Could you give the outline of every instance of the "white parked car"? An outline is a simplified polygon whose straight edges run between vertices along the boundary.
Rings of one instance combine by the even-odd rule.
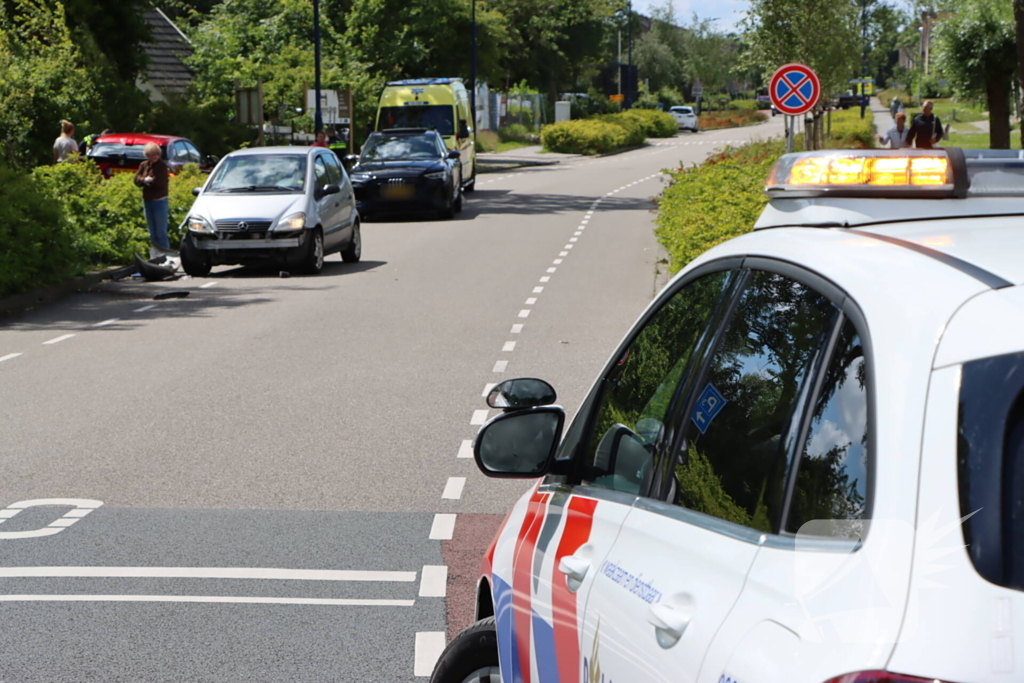
[[[325,255],[339,251],[346,262],[357,262],[361,256],[360,223],[353,192],[347,173],[331,150],[318,147],[264,147],[235,151],[222,158],[202,188],[196,190],[197,197],[186,221],[188,232],[180,244],[181,266],[191,276],[206,276],[214,264],[256,264],[276,262],[314,274],[322,269]]]
[[[686,106],[672,106],[669,111],[675,119],[679,129],[684,129],[696,133],[699,129],[699,120],[692,107]]]
[[[1005,683],[1024,680],[1024,168],[1024,158],[966,159],[960,149],[812,152],[783,156],[768,179],[769,203],[752,232],[713,248],[686,266],[648,308],[613,354],[567,430],[552,387],[538,379],[511,380],[494,387],[487,404],[504,410],[481,428],[474,445],[477,464],[490,477],[543,478],[512,508],[484,559],[477,595],[477,623],[453,640],[438,662],[432,682],[518,681],[753,683]]]

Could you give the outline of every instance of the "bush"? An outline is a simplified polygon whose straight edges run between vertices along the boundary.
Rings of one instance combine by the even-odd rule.
[[[594,119],[588,119],[557,123],[542,128],[541,138],[544,148],[552,152],[585,154],[600,154],[607,153],[628,145],[629,135],[624,127],[604,120]]]
[[[865,119],[860,118],[859,109],[839,110],[831,112],[831,141],[828,147],[837,148],[867,148],[874,147],[877,139],[870,107],[865,111]]]
[[[619,117],[636,121],[641,125],[646,137],[659,138],[671,137],[677,134],[678,127],[673,115],[661,111],[648,109],[632,109],[621,113],[612,115],[610,117]]]
[[[784,141],[755,142],[738,148],[728,148],[699,165],[672,170],[670,184],[659,200],[656,234],[671,256],[670,270],[675,273],[694,258],[713,246],[751,230],[767,201],[764,191],[764,183],[772,164],[786,150]]]
[[[626,133],[626,139],[621,146],[636,146],[643,145],[646,139],[646,128],[640,116],[636,115],[634,109],[632,111],[606,115],[598,117],[599,120],[614,124],[622,128]]]
[[[501,143],[501,139],[496,131],[490,130],[478,130],[476,133],[476,151],[479,153],[485,153],[496,152]]]
[[[531,127],[517,123],[513,123],[499,129],[498,133],[503,141],[507,141],[529,143],[535,143],[536,139],[536,134]]]
[[[731,102],[729,108],[735,110],[747,110],[756,111],[762,109],[757,101],[752,99],[736,99]]]
[[[762,122],[767,118],[764,112],[742,109],[744,110],[730,110],[709,112],[705,111],[700,115],[699,120],[700,129],[708,130],[746,126]]]
[[[149,238],[142,206],[141,190],[134,185],[132,174],[118,174],[108,180],[103,180],[97,166],[91,161],[37,167],[31,175],[38,190],[59,208],[67,227],[75,235],[85,261],[96,265],[130,263],[135,253],[148,254]],[[206,177],[194,166],[188,166],[169,182],[169,214],[168,231],[172,246],[176,246],[182,236],[177,227],[184,219],[194,199],[190,191],[204,182]]]
[[[49,199],[26,174],[0,166],[0,275],[0,296],[48,285],[80,272],[82,260],[74,232],[63,218],[60,206]]]

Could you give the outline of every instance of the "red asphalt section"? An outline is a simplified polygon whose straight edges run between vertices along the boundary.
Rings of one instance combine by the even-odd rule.
[[[442,557],[448,568],[446,599],[448,641],[474,621],[475,615],[477,583],[480,577],[480,567],[491,541],[498,530],[504,518],[505,514],[459,513],[452,540],[441,542]]]

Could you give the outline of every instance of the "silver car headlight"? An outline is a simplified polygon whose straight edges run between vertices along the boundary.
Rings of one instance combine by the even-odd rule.
[[[273,230],[278,231],[291,231],[300,230],[305,227],[305,219],[306,217],[304,212],[297,212],[280,219],[274,227]]]
[[[208,234],[215,234],[215,227],[207,220],[201,216],[190,216],[187,221],[188,230],[192,232]]]
[[[436,172],[425,173],[423,176],[424,178],[433,180],[440,179],[444,178],[446,175],[446,171],[438,171]]]

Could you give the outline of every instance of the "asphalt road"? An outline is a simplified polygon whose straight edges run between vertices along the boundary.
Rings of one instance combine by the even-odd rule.
[[[115,283],[0,324],[0,681],[423,681],[447,635],[469,622],[478,560],[503,515],[529,484],[487,479],[478,473],[466,447],[488,413],[482,397],[488,385],[514,376],[541,376],[557,387],[561,403],[573,412],[611,351],[665,279],[662,253],[653,235],[653,200],[663,187],[662,168],[699,161],[725,142],[778,134],[783,124],[775,121],[749,129],[686,134],[625,154],[482,176],[463,213],[451,222],[419,217],[363,225],[363,262],[351,266],[332,256],[320,277],[279,278],[278,272],[219,267],[207,278],[156,284]],[[188,299],[153,301],[155,292],[188,289]]]

